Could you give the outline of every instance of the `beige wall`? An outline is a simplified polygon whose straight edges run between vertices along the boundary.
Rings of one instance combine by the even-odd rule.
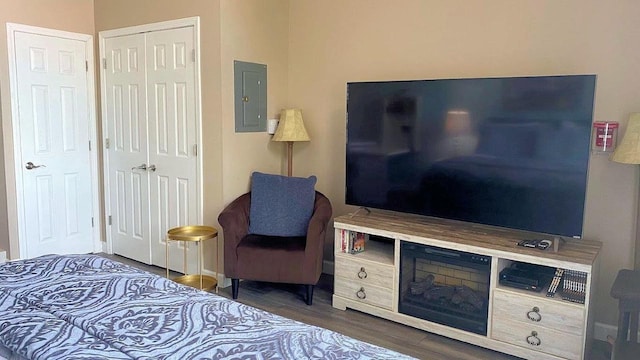
[[[637,17],[640,12],[640,1],[624,1],[602,2],[597,0],[465,1],[412,0],[394,1],[347,0],[291,1],[290,18],[289,99],[305,111],[305,121],[312,138],[309,148],[298,152],[297,172],[318,174],[320,188],[331,198],[336,216],[352,210],[344,204],[345,88],[346,82],[354,81],[566,74],[598,74],[594,120],[618,121],[625,125],[630,112],[640,111],[640,47],[637,40],[640,36]],[[600,285],[596,300],[596,321],[615,325],[616,304],[609,296],[609,288],[619,268],[631,267],[635,224],[635,206],[638,195],[637,167],[612,163],[604,156],[593,155],[591,161],[588,188],[584,237],[604,242],[601,260]]]
[[[253,171],[280,173],[282,144],[270,142],[271,136],[265,132],[235,133],[234,80],[234,60],[263,64],[267,64],[267,118],[277,118],[281,109],[286,106],[287,84],[288,31],[288,0],[245,0],[241,1],[223,0],[221,4],[221,84],[222,102],[220,119],[222,142],[222,167],[216,169],[215,175],[222,179],[221,201],[216,202],[216,216],[229,203],[239,195],[248,191],[250,176]]]
[[[336,216],[351,210],[344,202],[345,87],[347,81],[592,73],[598,75],[595,120],[621,121],[624,129],[629,112],[639,111],[637,95],[640,91],[640,47],[637,43],[640,33],[635,17],[640,11],[640,3],[632,0],[621,0],[606,3],[596,0],[520,0],[467,1],[407,0],[398,1],[366,0],[242,0],[94,0],[0,0],[0,88],[2,116],[5,120],[10,114],[5,22],[14,22],[97,35],[98,31],[192,16],[201,17],[202,92],[204,179],[204,222],[213,224],[224,205],[247,189],[250,171],[285,172],[284,147],[270,142],[267,133],[235,134],[233,122],[233,59],[268,64],[268,117],[277,117],[280,108],[301,107],[312,142],[294,145],[294,174],[298,176],[318,175],[318,189],[330,197]],[[591,161],[584,236],[604,242],[596,303],[596,320],[615,325],[615,304],[608,294],[610,285],[618,269],[632,266],[632,259],[638,179],[637,167],[612,163],[606,157],[593,155]],[[7,229],[5,192],[0,190],[0,247],[4,247]],[[331,256],[329,239],[326,254]],[[5,184],[0,174],[0,188]]]
[[[221,175],[224,179],[223,190],[223,202],[227,204],[240,194],[249,190],[250,174],[254,171],[273,173],[286,173],[284,153],[284,144],[270,142],[271,136],[265,132],[247,133],[235,133],[234,110],[234,84],[233,61],[237,60],[267,65],[267,118],[279,118],[280,110],[287,107],[288,39],[289,0],[248,0],[238,1],[228,0],[221,2],[222,86],[222,121],[223,163]]]
[[[5,139],[12,136],[11,119],[11,102],[9,88],[9,75],[6,24],[8,22],[93,35],[95,26],[93,15],[94,7],[93,0],[58,0],[54,1],[44,0],[0,0],[0,116],[3,124],[0,148],[0,169],[5,169],[5,157],[13,157],[12,149],[5,153],[4,148]],[[9,243],[9,233],[17,242],[17,224],[13,215],[7,215],[7,202],[6,191],[15,192],[14,173],[12,167],[6,171],[0,171],[0,248],[11,250]],[[9,251],[8,258],[14,258],[18,256],[17,251]]]

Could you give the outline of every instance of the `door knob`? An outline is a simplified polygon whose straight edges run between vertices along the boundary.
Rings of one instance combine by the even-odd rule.
[[[147,170],[147,165],[143,163],[143,164],[140,165],[136,167],[132,167],[132,170]]]
[[[156,166],[152,164],[148,166],[147,170],[150,171],[155,172],[156,170]]]
[[[46,165],[35,165],[31,162],[27,162],[25,165],[25,168],[28,170],[30,170],[41,167],[46,167]]]

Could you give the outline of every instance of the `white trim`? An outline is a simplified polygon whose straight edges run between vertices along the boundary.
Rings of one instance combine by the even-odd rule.
[[[20,143],[13,140],[20,139],[17,83],[16,85],[17,72],[14,36],[16,32],[23,32],[85,42],[85,56],[88,63],[87,82],[87,92],[90,140],[93,144],[97,144],[95,99],[96,93],[94,78],[95,71],[93,57],[93,35],[83,34],[19,24],[13,23],[6,23],[7,37],[10,93],[11,99],[11,117],[2,120],[7,200],[7,211],[8,219],[17,219],[17,222],[9,221],[8,225],[10,252],[12,258],[27,258],[26,245],[21,242],[25,233],[25,216],[23,206],[23,197]],[[92,206],[93,218],[98,220],[92,230],[92,239],[94,252],[102,252],[101,224],[98,214],[100,213],[98,169],[98,162],[97,151],[90,151],[91,166]]]
[[[87,73],[88,89],[88,99],[89,131],[91,146],[90,152],[92,188],[92,209],[93,227],[92,227],[94,243],[94,253],[103,252],[104,239],[102,237],[103,222],[100,216],[101,212],[100,194],[99,151],[97,132],[97,114],[96,101],[97,95],[96,91],[95,76],[94,43],[92,35],[88,37],[86,49]]]
[[[203,216],[203,156],[201,94],[200,17],[192,17],[123,28],[103,31],[99,32],[100,76],[102,120],[102,133],[104,137],[108,134],[107,123],[106,84],[104,80],[107,73],[102,64],[106,56],[105,51],[106,39],[140,33],[188,27],[193,27],[194,33],[195,62],[194,69],[195,83],[194,96],[196,101],[195,110],[197,132],[196,136],[198,149],[196,174],[197,201],[196,218],[199,224],[204,223]],[[103,185],[105,209],[106,246],[105,253],[113,254],[113,241],[107,220],[111,212],[109,178],[109,162],[108,151],[103,151],[103,168],[104,180]]]
[[[204,224],[204,220],[203,216],[204,210],[204,195],[203,186],[204,182],[203,177],[203,148],[204,144],[203,140],[202,121],[202,113],[201,82],[201,66],[200,27],[199,17],[192,18],[194,22],[194,37],[195,63],[194,67],[195,83],[195,92],[194,96],[196,101],[195,109],[197,132],[196,136],[197,140],[197,165],[196,176],[198,196],[197,197],[197,220],[199,224]],[[219,266],[217,258],[216,260],[216,267]],[[216,246],[219,246],[219,241],[216,241]]]
[[[101,112],[102,138],[100,144],[102,149],[103,181],[103,188],[104,216],[103,220],[105,225],[106,244],[104,252],[108,254],[113,254],[112,239],[111,237],[110,226],[108,219],[111,212],[109,185],[109,178],[108,174],[109,170],[109,157],[105,145],[108,133],[107,123],[106,84],[104,80],[106,76],[106,70],[104,69],[105,49],[105,39],[102,32],[99,32],[99,65],[101,97],[100,99],[101,107]]]
[[[65,31],[61,30],[39,27],[28,25],[13,23],[7,23],[7,36],[17,31],[39,35],[43,35],[57,37],[67,39],[77,40],[86,42],[93,39],[93,35]]]
[[[224,274],[209,270],[203,268],[202,270],[202,274],[205,275],[210,276],[216,279],[218,284],[218,288],[225,288],[231,286],[231,279],[225,277]]]
[[[99,37],[101,41],[105,38],[117,37],[122,36],[154,31],[166,30],[178,28],[194,26],[197,31],[199,31],[199,16],[185,18],[172,20],[127,27],[110,30],[107,30],[99,32]],[[198,32],[197,38],[199,39],[199,34]]]
[[[21,154],[15,152],[13,141],[19,131],[17,124],[13,124],[13,118],[17,118],[18,109],[17,88],[15,81],[16,73],[14,35],[16,30],[14,24],[6,23],[7,33],[8,58],[9,76],[9,83],[11,102],[11,118],[2,118],[4,147],[5,174],[7,205],[7,213],[8,219],[16,219],[18,222],[8,221],[9,251],[13,258],[22,257],[20,250],[20,227],[23,217],[18,208],[17,183],[22,183],[21,179],[21,175],[16,175],[16,159],[21,159]],[[19,170],[17,174],[22,174]]]
[[[594,339],[602,341],[607,341],[607,335],[615,339],[617,335],[617,326],[598,322],[595,322],[594,329],[594,333],[593,335]]]
[[[334,275],[334,261],[326,260],[323,261],[322,273],[325,273],[330,275]]]
[[[617,337],[617,325],[613,325],[597,322],[595,322],[594,329],[594,333],[593,337],[597,340],[606,341],[608,336],[614,339]],[[639,330],[638,335],[640,339],[640,332]]]

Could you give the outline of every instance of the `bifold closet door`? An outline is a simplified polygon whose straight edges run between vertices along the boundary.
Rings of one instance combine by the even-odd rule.
[[[186,27],[111,38],[105,40],[105,53],[107,57],[107,104],[109,149],[108,149],[110,198],[112,222],[111,231],[114,253],[150,264],[166,267],[165,241],[167,230],[176,226],[196,224],[197,198],[197,139],[194,61],[192,57],[194,46],[193,27]],[[176,242],[170,242],[169,268],[183,272],[185,263],[184,248]],[[193,244],[186,249],[187,273],[196,272],[197,250]]]
[[[148,175],[146,170],[141,168],[143,164],[147,164],[148,149],[145,60],[145,41],[143,35],[136,34],[106,39],[105,43],[106,67],[106,93],[107,135],[108,173],[111,210],[110,214],[112,247],[114,253],[148,264],[152,264],[149,236],[149,210]]]
[[[195,90],[195,63],[192,57],[194,47],[193,38],[193,27],[150,32],[146,35],[147,52],[147,75],[149,150],[148,154],[149,164],[157,169],[150,172],[151,247],[153,263],[164,267],[165,259],[165,239],[167,230],[176,226],[196,225],[197,193],[197,142]],[[183,271],[183,242],[174,242],[170,246],[169,267],[179,271]],[[194,242],[186,249],[187,255],[188,273],[196,272],[197,258],[197,246]]]

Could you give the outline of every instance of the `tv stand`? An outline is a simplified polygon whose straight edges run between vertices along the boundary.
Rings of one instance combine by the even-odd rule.
[[[533,249],[516,245],[521,239],[540,238],[540,234],[454,221],[377,210],[369,214],[359,213],[334,218],[335,236],[335,279],[333,307],[344,310],[350,308],[437,334],[523,358],[548,360],[569,359],[575,360],[588,358],[593,330],[593,318],[590,310],[598,266],[598,255],[602,245],[597,241],[566,239],[558,251]],[[490,260],[488,292],[488,309],[486,335],[470,332],[399,312],[399,301],[407,285],[401,283],[401,243],[411,243],[475,254]],[[535,264],[584,276],[584,303],[563,300],[560,290],[554,297],[547,297],[547,288],[539,293],[499,284],[499,273],[514,263]],[[351,233],[360,233],[359,238],[365,238],[364,251],[353,253],[344,250],[343,241],[348,240]]]

